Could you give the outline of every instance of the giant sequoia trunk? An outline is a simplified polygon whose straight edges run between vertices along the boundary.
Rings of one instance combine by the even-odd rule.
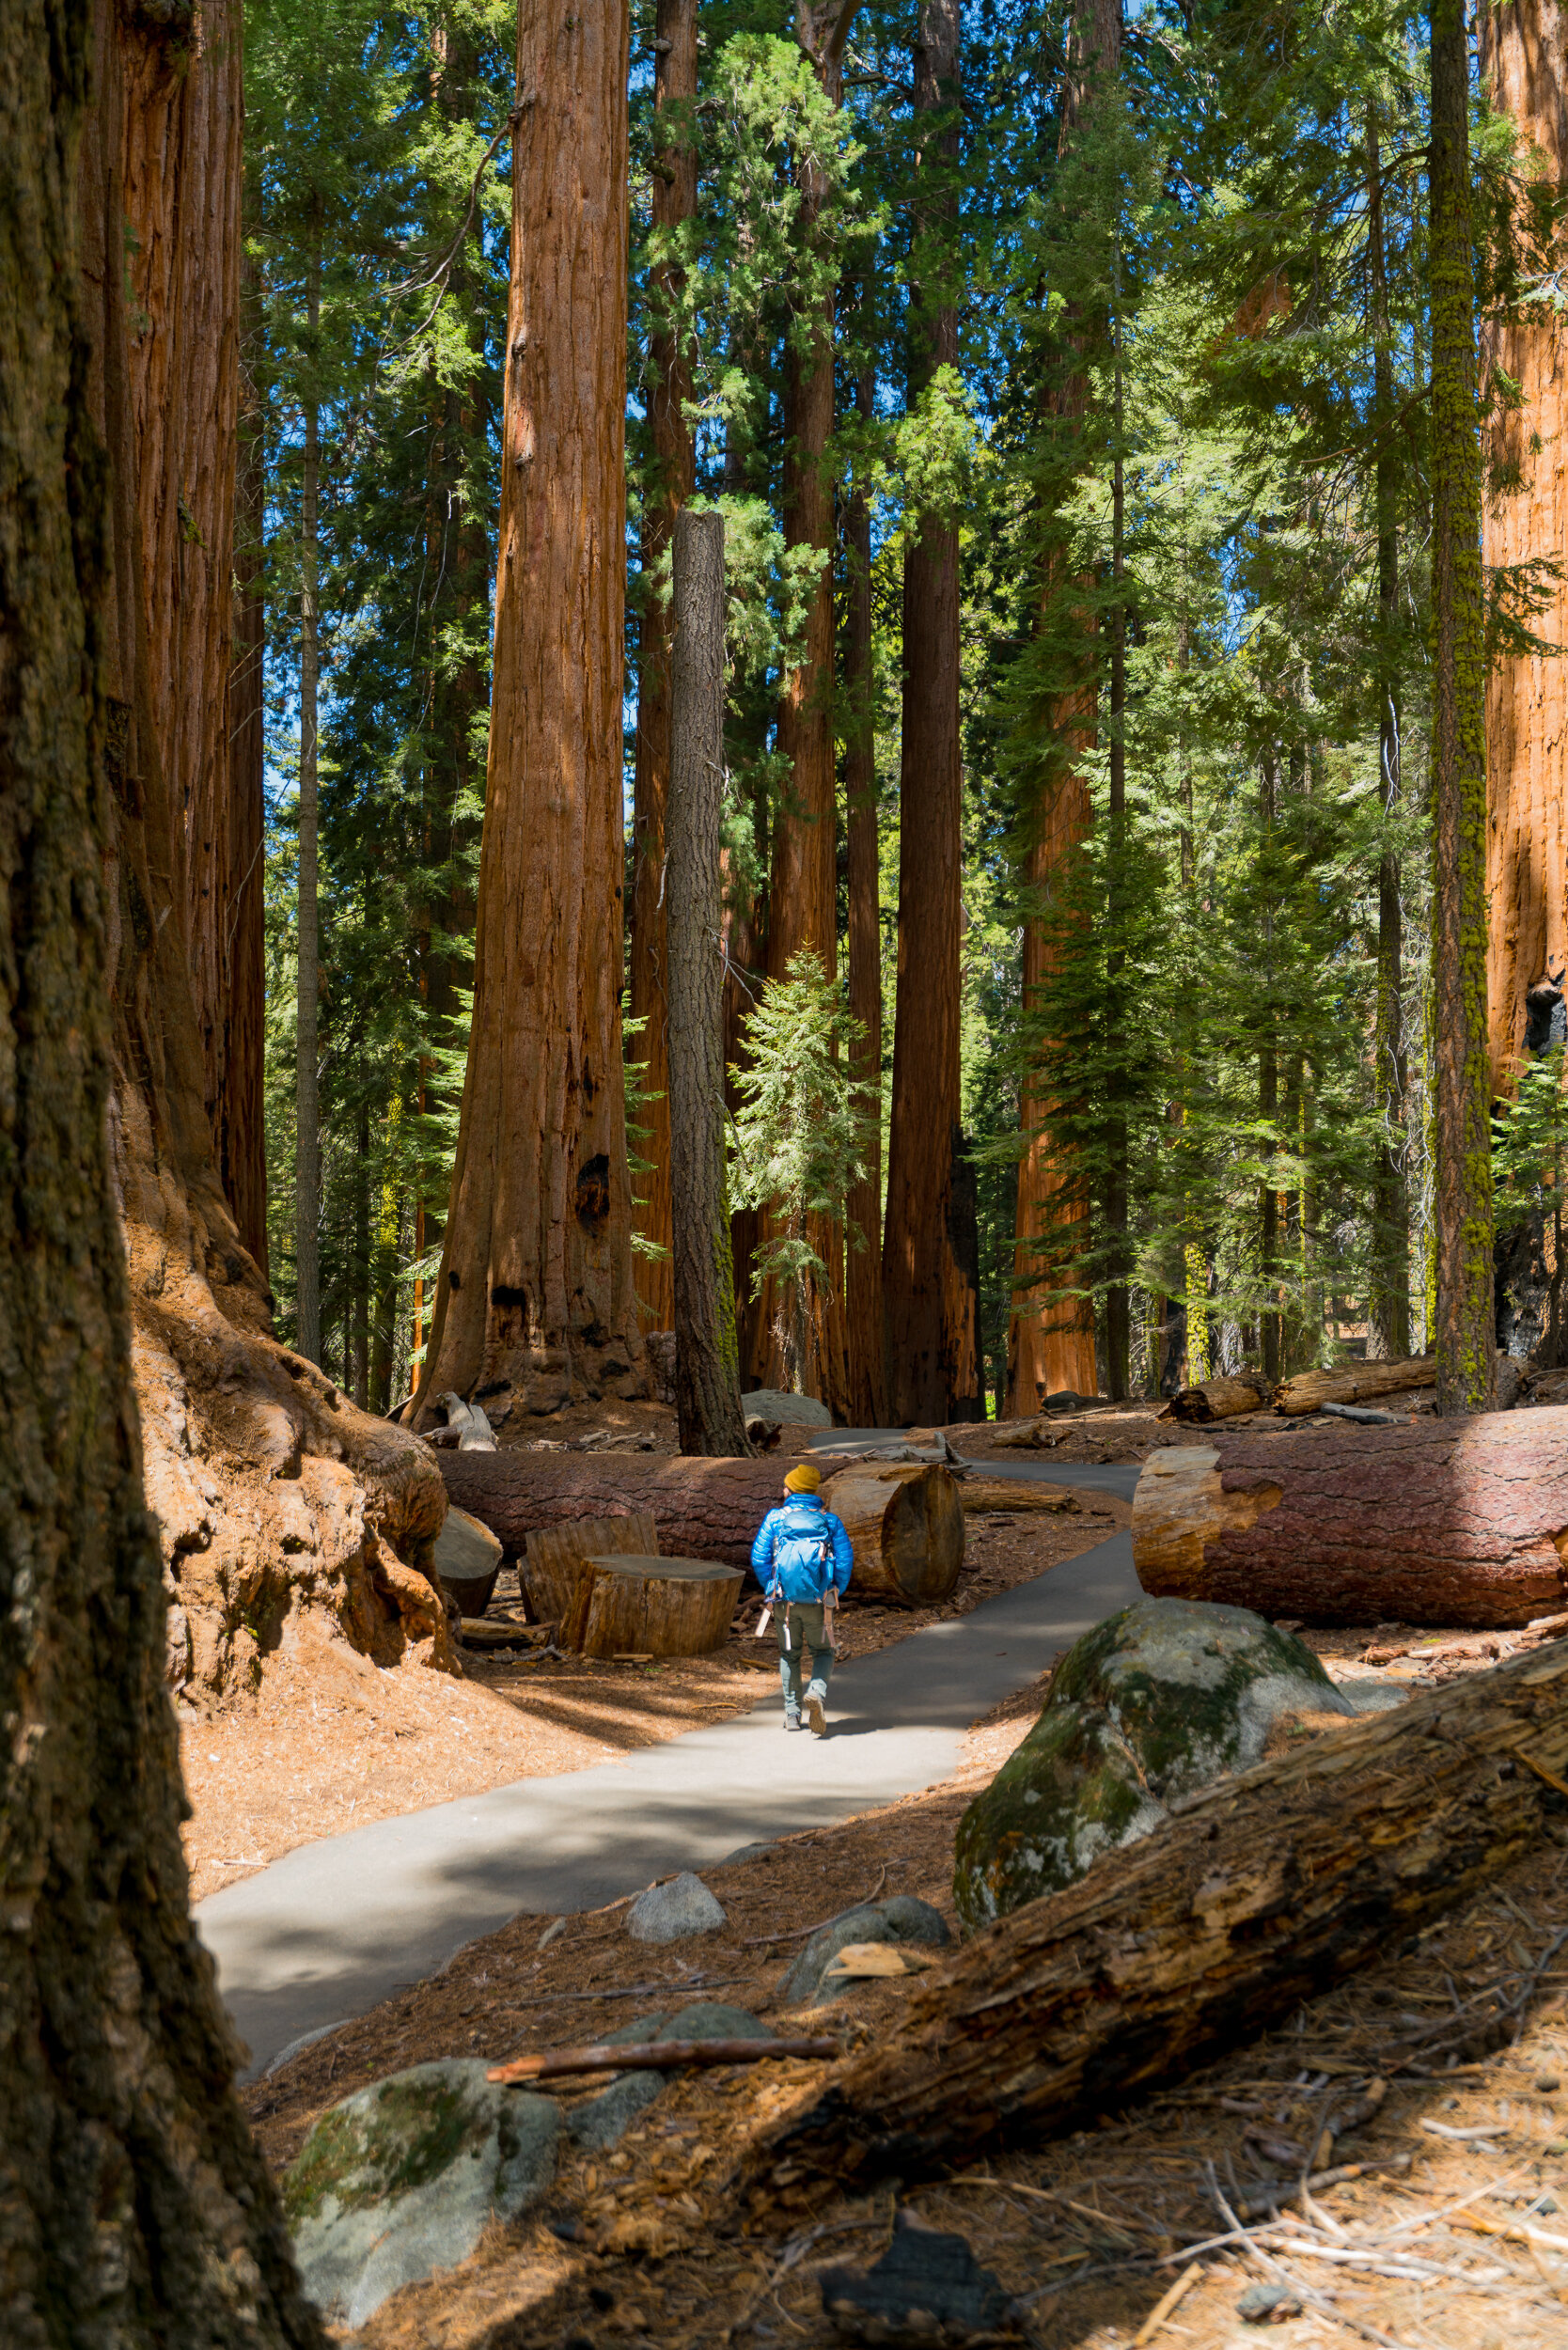
[[[1568,960],[1568,840],[1562,822],[1568,740],[1568,676],[1560,660],[1499,657],[1489,666],[1486,687],[1488,966],[1490,1086],[1495,1097],[1512,1092],[1528,1048],[1546,1039],[1531,1035],[1530,990],[1548,984],[1560,1004]],[[1505,485],[1487,500],[1483,517],[1483,561],[1497,568],[1562,554],[1568,468],[1568,415],[1560,316],[1544,303],[1496,319],[1485,330],[1482,358],[1519,384],[1519,400],[1493,409],[1488,470]],[[1512,0],[1479,16],[1482,68],[1493,107],[1513,119],[1522,153],[1540,150],[1548,182],[1559,182],[1568,165],[1568,99],[1560,65],[1568,30],[1559,0]],[[1544,639],[1561,644],[1568,630],[1568,577],[1547,584],[1548,601],[1534,623]]]
[[[445,1512],[445,1494],[419,1445],[357,1412],[327,1380],[273,1340],[262,1275],[240,1242],[214,1156],[201,1025],[194,1009],[183,873],[186,809],[165,763],[165,745],[199,739],[207,670],[194,659],[163,675],[152,650],[225,636],[231,614],[228,573],[150,561],[141,547],[141,518],[179,509],[180,462],[194,481],[234,476],[235,411],[214,399],[204,419],[186,409],[186,450],[156,407],[135,398],[137,382],[174,388],[179,366],[154,347],[172,326],[144,325],[134,360],[127,329],[121,128],[143,103],[152,115],[124,140],[131,154],[165,141],[164,167],[143,183],[144,230],[170,284],[212,284],[216,265],[198,248],[226,236],[233,206],[218,177],[194,180],[181,146],[205,118],[195,87],[170,112],[156,26],[105,16],[99,105],[84,156],[83,256],[93,402],[111,473],[108,602],[103,621],[108,774],[115,791],[114,1040],[118,1072],[110,1132],[131,1284],[133,1366],[141,1412],[144,1487],[158,1522],[168,1596],[168,1671],[192,1702],[253,1690],[294,1610],[321,1610],[356,1647],[387,1664],[405,1654],[446,1666],[452,1654],[437,1595],[422,1571]],[[227,71],[239,24],[215,13],[184,65],[194,85],[215,58]],[[238,148],[201,148],[204,170],[238,172]],[[202,580],[217,616],[171,609]],[[213,346],[233,348],[237,320],[212,323]],[[147,209],[161,187],[168,209],[160,218]]]
[[[808,602],[801,659],[784,681],[776,744],[790,770],[773,831],[767,965],[770,979],[783,979],[793,957],[804,949],[814,952],[830,979],[837,971],[837,799],[834,730],[833,487],[827,455],[835,417],[835,302],[830,291],[814,316],[793,321],[785,369],[783,518],[786,550],[808,549],[823,558]],[[829,1269],[829,1281],[819,1288],[803,1384],[843,1421],[849,1413],[849,1386],[840,1232],[824,1218],[812,1218],[808,1230],[811,1244]],[[796,0],[797,36],[830,102],[841,104],[843,51],[855,11],[855,0]],[[787,1384],[777,1333],[781,1317],[769,1289],[755,1314],[749,1371],[756,1384],[771,1387]],[[809,159],[799,168],[802,235],[813,241],[827,196],[823,173]]]
[[[696,442],[684,412],[693,391],[690,351],[673,329],[672,312],[682,298],[685,273],[668,258],[667,244],[696,211],[697,173],[694,112],[698,85],[698,0],[656,0],[654,49],[654,163],[651,180],[651,225],[664,248],[650,272],[651,331],[646,394],[652,464],[642,534],[631,920],[630,1013],[645,1023],[632,1050],[645,1066],[647,1139],[640,1154],[650,1162],[637,1222],[644,1235],[668,1253],[672,1246],[670,1169],[671,1108],[668,1097],[666,825],[670,776],[672,618],[663,569],[668,559],[674,517],[695,490]],[[636,1285],[654,1328],[673,1326],[673,1266],[667,1255],[636,1258]]]
[[[518,19],[518,78],[525,99],[516,137],[491,735],[478,898],[473,1026],[437,1298],[420,1395],[510,1386],[528,1409],[544,1410],[584,1395],[645,1393],[647,1377],[634,1288],[619,1002],[621,966],[621,640],[624,578],[623,439],[627,220],[626,7],[573,12],[560,0],[525,0]]]
[[[1177,2079],[1362,1968],[1502,1873],[1541,1838],[1544,1810],[1568,1765],[1568,1644],[1560,1644],[1311,1743],[1302,1751],[1206,1787],[1155,1834],[1101,1858],[1076,1886],[1021,1908],[929,1973],[892,2028],[825,2074],[748,2152],[722,2192],[755,2225],[782,2234],[811,2206],[895,2172],[906,2182],[938,2173],[1000,2140],[1079,2128],[1159,2081]]]
[[[145,1506],[132,1370],[133,1317],[118,1195],[144,1166],[126,1123],[132,1098],[116,1066],[129,1031],[111,1005],[119,952],[149,961],[152,937],[125,940],[125,916],[172,931],[190,1068],[185,1109],[211,1154],[191,996],[178,844],[160,775],[136,531],[132,386],[122,324],[126,254],[121,102],[148,58],[148,29],[101,6],[48,8],[20,0],[6,18],[0,121],[0,868],[7,877],[0,984],[5,1149],[0,1157],[0,1279],[8,1436],[0,1456],[0,2304],[8,2345],[31,2350],[60,2342],[320,2344],[322,2331],[297,2281],[274,2190],[231,2087],[238,2053],[189,1919],[174,1721],[164,1683],[165,1606],[156,1533]],[[136,837],[153,813],[165,824],[156,875]]]
[[[1152,1453],[1138,1480],[1133,1512],[1134,1559],[1144,1591],[1325,1623],[1363,1624],[1387,1620],[1442,1625],[1510,1626],[1560,1608],[1568,1589],[1568,1406],[1446,1420],[1424,1419],[1391,1428],[1323,1426],[1294,1435],[1264,1430],[1216,1434],[1212,1444]]]
[[[883,1273],[891,1417],[897,1424],[944,1422],[982,1417],[976,1340],[976,1301],[955,1216],[955,1161],[962,1153],[960,1075],[962,821],[959,534],[956,512],[929,509],[915,517],[904,555],[898,979]],[[914,266],[926,282],[917,290],[912,407],[939,371],[958,365],[957,312],[948,291],[957,200],[960,15],[957,0],[921,0],[915,51],[915,108],[927,121],[918,157],[925,192]]]
[[[1032,1077],[1022,1088],[1021,1126],[1028,1139],[1020,1165],[1016,1217],[1015,1305],[1009,1324],[1006,1417],[1027,1417],[1052,1391],[1098,1391],[1092,1306],[1087,1300],[1048,1296],[1070,1283],[1086,1239],[1090,1202],[1070,1152],[1052,1133],[1052,1105],[1046,1090]],[[1025,876],[1030,894],[1048,900],[1091,824],[1090,797],[1075,765],[1096,742],[1096,691],[1090,683],[1058,697],[1048,720],[1056,749],[1035,810]],[[1069,154],[1088,116],[1097,85],[1114,82],[1120,70],[1122,0],[1096,0],[1074,16],[1062,97],[1058,154]],[[1052,970],[1046,925],[1039,917],[1025,922],[1021,998],[1031,1010]],[[1090,389],[1086,370],[1073,373],[1051,396],[1051,412],[1067,422],[1084,415]],[[1060,554],[1053,553],[1046,560],[1042,600],[1047,601],[1065,585]],[[1085,666],[1092,663],[1094,620],[1085,621]]]
[[[858,480],[849,500],[844,525],[844,670],[849,992],[851,1013],[864,1031],[855,1067],[865,1102],[876,1111],[869,1122],[864,1178],[852,1187],[845,1206],[850,1237],[846,1273],[847,1368],[850,1389],[848,1418],[854,1426],[878,1428],[887,1423],[886,1340],[882,1269],[881,1102],[882,1098],[882,995],[878,808],[875,737],[870,509],[864,484]],[[856,383],[856,413],[868,422],[873,414],[874,377],[868,366]]]
[[[259,401],[249,368],[242,365],[235,509],[233,647],[228,680],[228,791],[223,1020],[225,1035],[215,1139],[221,1178],[243,1243],[266,1278],[268,1267],[264,1092],[265,996],[264,849],[266,771],[265,716],[264,456]],[[254,269],[241,272],[242,341],[260,333],[259,292]]]

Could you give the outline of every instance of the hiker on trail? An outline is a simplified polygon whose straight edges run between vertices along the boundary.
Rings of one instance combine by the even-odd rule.
[[[818,1738],[825,1734],[825,1698],[834,1657],[834,1618],[839,1599],[850,1582],[853,1549],[843,1523],[822,1502],[820,1472],[803,1461],[791,1469],[784,1480],[784,1503],[767,1514],[752,1545],[751,1563],[774,1615],[778,1644],[786,1731],[808,1727]],[[807,1650],[811,1654],[811,1675],[803,1696],[802,1679]]]

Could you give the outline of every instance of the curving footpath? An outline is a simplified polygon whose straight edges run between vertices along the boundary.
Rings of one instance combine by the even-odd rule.
[[[850,1816],[925,1788],[953,1772],[967,1729],[1102,1618],[1140,1595],[1125,1532],[954,1620],[928,1627],[883,1652],[855,1660],[834,1678],[828,1739],[781,1741],[776,1687],[750,1714],[635,1753],[621,1762],[552,1778],[530,1779],[310,1843],[201,1904],[195,1914],[235,2024],[259,2071],[293,2043],[364,2012],[399,1985],[425,1979],[463,1944],[496,1929],[520,1911],[553,1914],[597,1907],[676,1870],[715,1864],[739,1848]],[[985,1464],[985,1473],[1115,1493],[1130,1500],[1138,1467]],[[861,1432],[837,1431],[833,1448],[849,1449]]]

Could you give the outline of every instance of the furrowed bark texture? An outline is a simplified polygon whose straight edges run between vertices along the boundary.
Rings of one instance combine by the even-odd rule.
[[[1468,55],[1464,0],[1433,0],[1431,18],[1432,92],[1431,195],[1434,918],[1436,1168],[1438,1407],[1444,1414],[1486,1411],[1495,1400],[1493,1230],[1487,1002],[1487,838],[1484,641],[1468,143]]]
[[[135,452],[142,590],[154,662],[150,681],[153,723],[180,839],[186,924],[207,1108],[218,1151],[226,1074],[232,884],[229,867],[230,724],[227,705],[230,664],[242,205],[243,56],[240,0],[204,0],[182,25],[173,11],[164,37],[124,42],[122,157],[128,289],[134,314],[128,347],[131,428]]]
[[[1511,1094],[1526,1055],[1529,991],[1549,978],[1560,986],[1568,969],[1568,802],[1564,768],[1568,741],[1568,682],[1560,660],[1498,657],[1487,672],[1486,712],[1489,813],[1487,879],[1490,917],[1487,966],[1491,1085],[1495,1097]],[[1489,498],[1482,520],[1485,564],[1499,567],[1561,552],[1568,538],[1568,403],[1564,390],[1561,321],[1544,305],[1487,323],[1482,358],[1519,384],[1520,404],[1497,411],[1490,427],[1490,466],[1519,485]],[[1568,102],[1561,67],[1568,24],[1558,0],[1508,0],[1505,6],[1479,12],[1482,73],[1495,110],[1513,118],[1524,157],[1538,149],[1549,180],[1560,181],[1568,164]],[[1532,626],[1552,644],[1568,639],[1568,580],[1558,580]]]
[[[847,1360],[850,1424],[862,1428],[888,1425],[886,1323],[882,1274],[881,1198],[882,998],[879,850],[872,636],[870,511],[864,487],[855,487],[848,503],[845,523],[844,697],[847,705],[845,767],[850,1010],[865,1033],[856,1069],[866,1105],[875,1111],[869,1128],[865,1180],[852,1187],[846,1204],[847,1223],[864,1246],[849,1246],[846,1271]],[[874,375],[868,368],[856,383],[856,409],[863,419],[873,415]]]
[[[1385,1428],[1335,1425],[1293,1435],[1271,1431],[1217,1433],[1210,1446],[1159,1449],[1147,1462],[1134,1497],[1134,1561],[1145,1591],[1329,1623],[1406,1622],[1513,1626],[1563,1606],[1568,1582],[1568,1406]]]
[[[438,1458],[450,1500],[492,1528],[510,1559],[522,1554],[531,1533],[574,1520],[650,1512],[656,1521],[660,1552],[747,1566],[757,1528],[781,1498],[782,1469],[776,1460],[676,1459],[655,1463],[625,1457],[568,1460],[532,1454],[441,1451]],[[949,1472],[933,1465],[904,1476],[884,1474],[882,1512],[874,1549],[863,1548],[855,1530],[869,1515],[863,1471],[846,1470],[841,1479],[860,1496],[845,1522],[857,1544],[850,1596],[877,1591],[918,1606],[951,1590],[963,1562],[963,1512]],[[824,1499],[831,1510],[839,1478],[824,1486]],[[939,1573],[930,1563],[933,1548],[941,1562]]]
[[[669,1191],[674,1204],[673,1245],[676,1403],[682,1453],[729,1456],[748,1453],[739,1385],[733,1268],[725,1171],[720,849],[724,794],[725,610],[724,521],[720,512],[676,516],[673,539],[674,640],[667,874],[668,1059],[670,1127]]]
[[[473,1026],[437,1299],[420,1395],[509,1383],[530,1410],[547,1410],[584,1395],[645,1393],[647,1378],[633,1278],[619,1003],[621,959],[621,675],[628,21],[625,7],[573,13],[562,0],[525,0],[519,16],[518,81],[525,102],[516,139],[491,737],[478,899]]]
[[[672,616],[665,579],[654,579],[668,555],[675,516],[695,490],[695,440],[683,410],[692,396],[691,351],[671,329],[670,310],[681,300],[685,272],[661,258],[651,269],[649,297],[655,322],[649,340],[647,396],[652,465],[642,539],[643,602],[639,615],[629,1010],[647,1024],[636,1037],[633,1058],[645,1063],[647,1139],[640,1153],[651,1166],[638,1180],[645,1198],[637,1216],[638,1230],[667,1251],[671,1249],[671,1105],[668,1100],[666,826],[670,775]],[[671,238],[697,209],[697,160],[693,117],[698,86],[697,0],[657,0],[655,11],[654,110],[655,160],[651,180],[652,229]],[[673,1327],[674,1298],[672,1260],[637,1256],[636,1285],[653,1329]]]
[[[7,18],[0,103],[0,855],[7,919],[0,934],[0,1355],[8,1419],[0,1465],[0,2298],[8,2350],[52,2350],[56,2343],[318,2345],[323,2336],[295,2278],[278,2201],[232,2091],[236,2049],[188,1911],[175,1724],[164,1685],[165,1611],[156,1529],[145,1504],[131,1360],[131,1306],[111,1126],[123,882],[115,797],[141,790],[128,753],[157,744],[152,694],[124,673],[125,628],[145,635],[123,324],[122,39],[134,40],[106,6],[49,8],[21,0]],[[174,899],[178,971],[189,1001],[182,903]],[[105,315],[120,321],[117,349],[104,352]]]
[[[228,677],[228,776],[227,906],[224,951],[226,1035],[215,1132],[219,1169],[242,1241],[265,1279],[268,1272],[264,1082],[265,995],[264,869],[265,771],[265,595],[263,583],[265,482],[259,400],[248,372],[242,364],[234,554],[233,649]],[[243,269],[241,291],[242,341],[260,332],[259,290],[253,271]]]
[[[962,800],[958,531],[956,515],[931,508],[917,516],[904,556],[898,979],[883,1267],[890,1412],[894,1424],[936,1423],[983,1417],[977,1357],[975,1297],[955,1238],[954,1172],[962,1149],[960,1071]],[[914,400],[958,357],[957,313],[942,282],[953,262],[948,241],[955,217],[961,27],[957,0],[921,0],[914,55],[914,109],[928,119],[920,149],[921,203],[915,266],[932,281],[916,290]]]
[[[1316,1738],[1306,1750],[1203,1789],[1161,1832],[1102,1860],[1069,1891],[1021,1908],[925,1977],[889,2034],[838,2066],[744,2157],[725,2195],[756,2228],[784,2233],[824,2197],[860,2191],[881,2175],[926,2176],[999,2141],[1058,2134],[1216,2056],[1363,1967],[1502,1873],[1540,1836],[1546,1789],[1530,1763],[1560,1778],[1568,1762],[1568,1645],[1560,1643],[1448,1689],[1414,1699],[1392,1715]]]
[[[835,306],[831,291],[808,326],[804,349],[792,340],[785,368],[783,512],[785,549],[809,549],[823,558],[809,600],[800,665],[787,675],[779,711],[776,747],[789,762],[789,777],[773,829],[767,964],[769,979],[782,979],[792,958],[805,948],[814,952],[830,979],[837,971],[837,791],[833,704],[835,664],[832,564],[834,496],[827,454],[835,415]],[[828,1270],[808,1338],[804,1388],[825,1403],[839,1422],[848,1419],[849,1392],[841,1233],[824,1219],[812,1219],[808,1235]],[[843,49],[855,10],[854,0],[796,0],[796,33],[831,103],[841,104]],[[770,1283],[757,1305],[748,1371],[757,1384],[773,1388],[787,1385],[776,1330],[780,1317]],[[800,167],[801,234],[814,240],[828,193],[821,171],[809,162]]]
[[[1098,1392],[1093,1308],[1087,1300],[1046,1303],[1046,1292],[1071,1272],[1078,1235],[1085,1233],[1090,1207],[1075,1168],[1051,1136],[1051,1103],[1037,1083],[1025,1080],[1020,1124],[1029,1139],[1020,1165],[1016,1217],[1015,1305],[1009,1323],[1006,1417],[1027,1417],[1053,1391]],[[1092,685],[1058,698],[1048,722],[1060,748],[1037,810],[1025,875],[1029,891],[1044,898],[1091,824],[1089,792],[1074,765],[1096,743],[1096,693]],[[1095,86],[1114,81],[1120,70],[1122,0],[1094,0],[1074,17],[1063,88],[1058,153],[1068,153],[1091,105]],[[1025,924],[1022,964],[1022,1001],[1028,1008],[1050,973],[1049,945],[1037,918]],[[1052,396],[1053,413],[1066,418],[1082,416],[1090,399],[1087,375],[1077,374]],[[1043,600],[1047,602],[1060,585],[1059,558],[1047,563]]]

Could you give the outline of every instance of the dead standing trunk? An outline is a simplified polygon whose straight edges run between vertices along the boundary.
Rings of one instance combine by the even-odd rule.
[[[725,591],[723,516],[683,510],[676,516],[673,539],[673,644],[670,784],[667,813],[668,1049],[676,1396],[681,1449],[686,1454],[738,1456],[749,1451],[740,1397],[733,1274],[725,1169],[720,935],[722,910],[720,847],[724,802]]]
[[[890,1409],[895,1423],[937,1423],[982,1416],[976,1336],[976,1301],[965,1259],[955,1245],[955,1162],[963,1148],[960,1076],[962,825],[959,551],[957,515],[931,508],[912,517],[904,556],[898,979],[883,1269]],[[920,213],[916,247],[911,402],[958,358],[957,310],[949,295],[959,142],[960,11],[956,0],[921,0],[914,56],[915,111],[927,123],[919,149]]]
[[[672,619],[666,582],[658,576],[669,551],[674,519],[696,487],[696,441],[684,411],[692,396],[691,352],[673,317],[683,296],[684,272],[663,257],[651,267],[648,411],[652,463],[642,537],[630,963],[630,1013],[646,1023],[634,1043],[635,1058],[646,1064],[645,1198],[637,1217],[640,1231],[668,1252],[671,1247],[671,1107],[668,1095],[666,821],[670,780]],[[651,223],[656,239],[672,239],[697,210],[697,159],[693,117],[698,87],[697,0],[656,0],[654,48],[654,153],[651,179]],[[673,1326],[673,1264],[667,1255],[635,1259],[636,1284],[652,1328]]]
[[[626,8],[573,12],[563,0],[525,0],[520,11],[512,239],[489,767],[479,882],[473,1026],[441,1272],[420,1395],[506,1382],[536,1411],[590,1393],[647,1391],[633,1274],[619,999],[621,964],[621,706],[624,507],[623,464],[628,140]]]
[[[135,447],[124,321],[123,59],[158,39],[105,4],[50,10],[21,0],[7,19],[0,115],[0,439],[7,469],[0,582],[0,863],[8,880],[0,957],[0,1044],[7,1146],[0,1170],[0,1251],[8,1438],[0,1455],[0,2155],[7,2216],[3,2297],[10,2342],[247,2340],[260,2349],[321,2343],[320,2321],[298,2287],[277,2199],[232,2091],[237,2051],[189,1917],[174,1719],[165,1685],[166,1614],[157,1536],[146,1507],[131,1361],[131,1298],[118,1198],[131,1166],[115,1064],[130,1032],[113,997],[119,957],[150,964],[159,941],[125,935],[124,916],[149,917],[149,887],[168,906],[164,949],[183,997],[186,1129],[210,1155],[181,899],[168,887],[178,825],[162,785],[137,538]],[[157,870],[124,847],[155,823]]]

